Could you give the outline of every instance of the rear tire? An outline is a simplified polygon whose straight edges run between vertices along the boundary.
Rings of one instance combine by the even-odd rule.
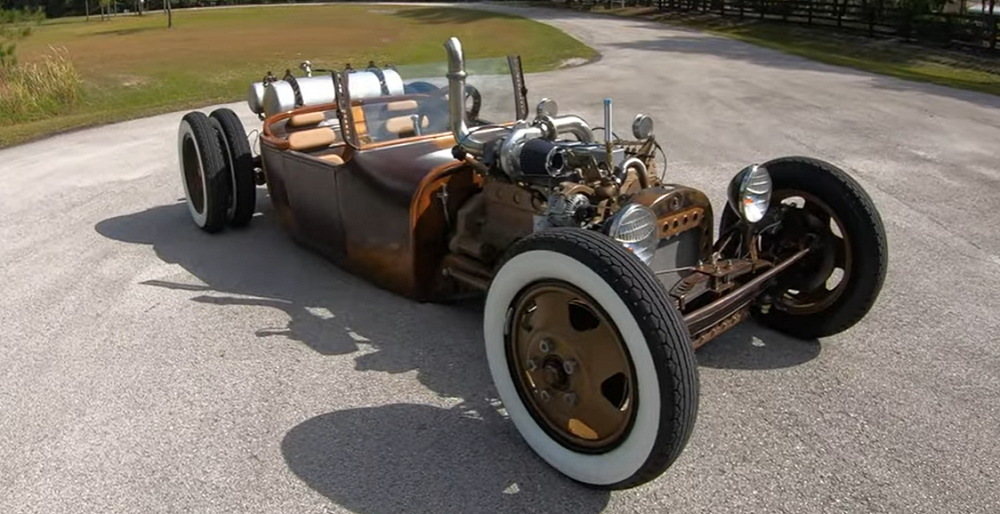
[[[210,113],[210,118],[216,121],[224,137],[223,152],[231,179],[231,189],[233,193],[227,213],[227,219],[230,225],[236,227],[242,227],[247,225],[253,217],[256,206],[256,183],[254,175],[253,157],[243,124],[235,112],[227,108],[220,108]]]
[[[178,132],[178,152],[180,173],[190,214],[196,226],[209,233],[219,232],[225,225],[231,185],[222,149],[219,143],[218,136],[209,119],[204,113],[194,111],[186,114],[181,120]]]
[[[515,244],[490,285],[485,306],[484,333],[489,366],[502,403],[524,440],[542,459],[569,478],[597,489],[621,489],[634,487],[657,478],[677,459],[692,434],[698,411],[699,381],[692,343],[682,318],[649,268],[620,245],[605,236],[580,229],[554,229],[531,234]],[[565,382],[541,384],[531,363],[527,373],[520,360],[558,364],[543,371],[558,376],[559,362],[570,362]],[[532,292],[553,287],[572,298],[566,303],[551,300],[537,304]],[[608,366],[593,355],[607,355],[622,362],[621,368]],[[565,402],[570,407],[544,406],[538,401],[548,403],[552,391],[551,402]],[[581,304],[588,310],[581,314]]]

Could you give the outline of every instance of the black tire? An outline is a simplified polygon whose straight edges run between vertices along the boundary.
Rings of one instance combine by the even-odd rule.
[[[487,295],[484,328],[488,361],[501,400],[524,440],[540,457],[566,476],[589,487],[604,489],[622,489],[634,487],[655,479],[668,469],[681,453],[693,432],[699,405],[699,375],[689,333],[680,314],[650,269],[620,244],[603,235],[579,229],[562,228],[533,233],[513,245],[500,266]],[[626,428],[608,448],[581,449],[556,436],[530,404],[512,366],[510,325],[517,316],[513,305],[539,282],[568,284],[579,291],[611,321],[632,370],[635,383],[634,413]],[[588,364],[581,363],[581,372],[585,374]],[[605,384],[596,374],[597,383]]]
[[[223,151],[231,178],[233,192],[227,214],[227,219],[230,225],[236,227],[242,227],[247,225],[253,217],[256,206],[256,184],[254,174],[253,157],[243,124],[235,112],[227,108],[220,108],[210,113],[210,118],[218,123],[224,139]]]
[[[843,283],[836,286],[839,291],[829,304],[816,309],[799,311],[782,309],[779,303],[764,312],[755,311],[754,315],[763,324],[794,337],[808,339],[831,336],[849,329],[866,316],[873,306],[881,290],[887,272],[888,260],[888,245],[883,222],[871,198],[855,180],[842,170],[827,162],[811,158],[794,156],[776,159],[763,164],[771,174],[773,195],[779,197],[796,190],[812,195],[825,204],[840,221],[841,238],[850,245],[850,273],[843,276]],[[723,213],[720,229],[720,235],[739,220],[728,206]],[[814,278],[809,281],[813,292],[818,281]],[[827,269],[814,260],[817,269]]]
[[[209,119],[204,113],[194,111],[188,113],[182,118],[178,132],[178,152],[180,173],[190,213],[195,224],[204,231],[211,233],[219,232],[225,225],[231,187],[231,183],[217,133]]]

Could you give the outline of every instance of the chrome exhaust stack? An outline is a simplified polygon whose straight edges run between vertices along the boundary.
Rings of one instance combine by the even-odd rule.
[[[483,153],[483,143],[471,137],[466,118],[465,99],[465,80],[467,76],[461,42],[457,37],[450,37],[444,45],[448,55],[448,71],[447,76],[449,84],[449,108],[450,122],[453,135],[458,145],[467,152],[480,157]]]

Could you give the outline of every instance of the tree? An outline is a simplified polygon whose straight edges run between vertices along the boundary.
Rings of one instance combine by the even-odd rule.
[[[33,27],[39,24],[45,18],[44,11],[40,8],[26,8],[22,10],[7,10],[0,8],[0,69],[14,67],[17,63],[16,53],[17,42],[29,36]]]

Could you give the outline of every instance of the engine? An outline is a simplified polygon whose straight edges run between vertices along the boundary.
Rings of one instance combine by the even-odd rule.
[[[642,191],[661,184],[652,169],[655,152],[659,148],[652,136],[652,120],[644,115],[635,116],[632,127],[633,140],[623,142],[612,135],[612,99],[604,100],[604,141],[596,140],[593,129],[579,116],[558,114],[556,102],[544,98],[538,105],[534,118],[520,120],[498,137],[477,139],[468,128],[463,101],[465,72],[460,43],[454,38],[445,45],[449,55],[449,101],[450,123],[458,145],[454,152],[457,158],[473,162],[485,176],[483,200],[471,203],[459,213],[461,227],[452,248],[474,249],[464,253],[481,259],[485,257],[476,241],[501,249],[518,237],[550,227],[576,227],[601,231],[622,243],[649,265],[661,241],[658,218],[648,203],[632,201]]]

